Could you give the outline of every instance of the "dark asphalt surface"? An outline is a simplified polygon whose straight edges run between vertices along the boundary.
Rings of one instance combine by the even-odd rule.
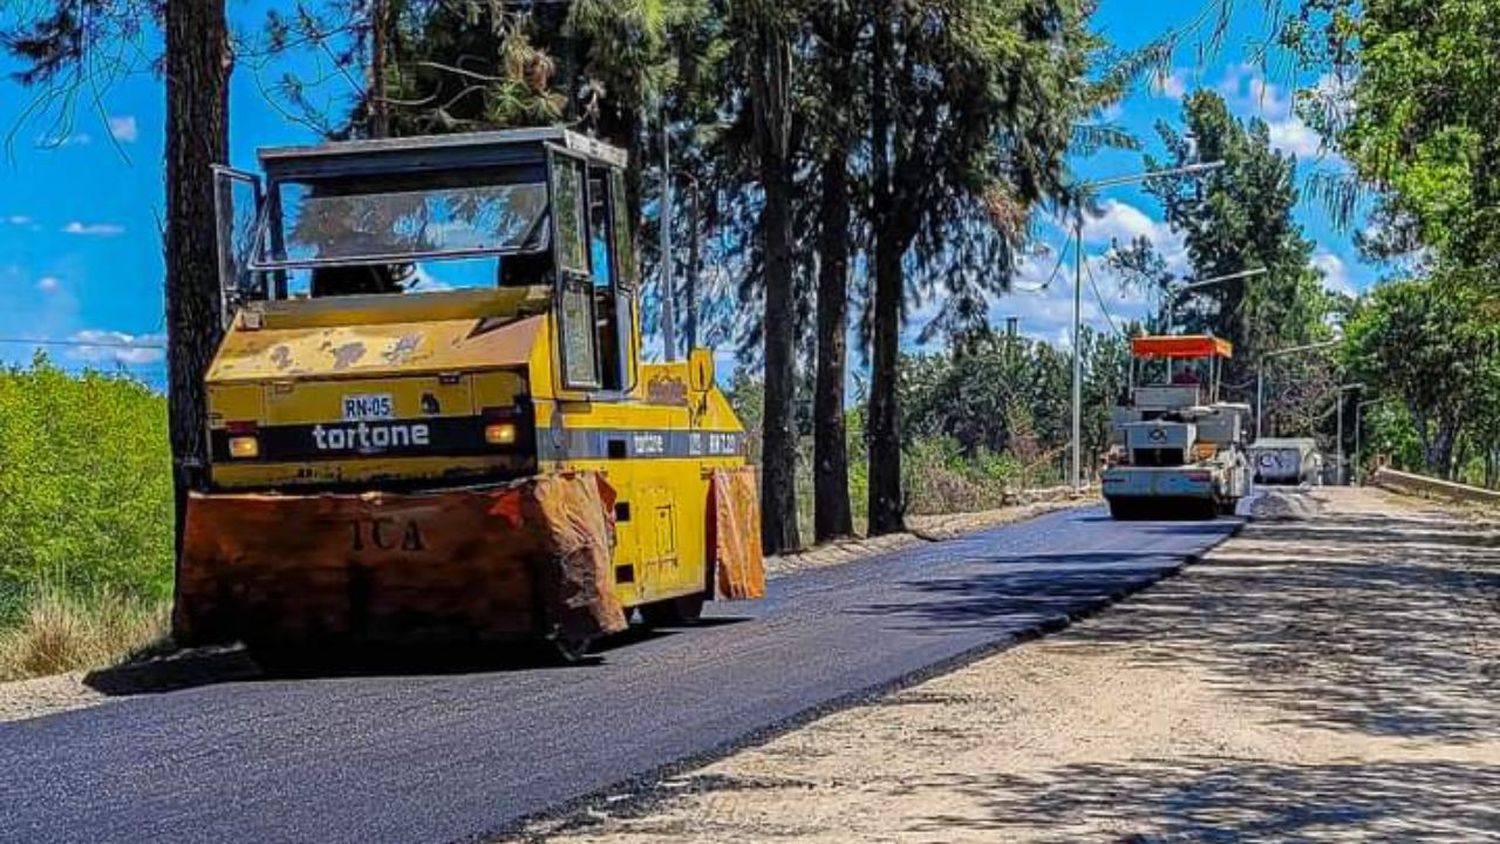
[[[647,636],[605,650],[593,664],[556,668],[478,667],[467,672],[229,682],[131,698],[43,719],[0,725],[0,841],[212,841],[429,842],[482,838],[535,814],[684,758],[708,754],[837,702],[882,690],[924,671],[991,650],[1151,582],[1230,535],[1238,523],[1113,523],[1097,509],[1066,511],[967,537],[774,580],[765,601],[714,606],[709,625]]]

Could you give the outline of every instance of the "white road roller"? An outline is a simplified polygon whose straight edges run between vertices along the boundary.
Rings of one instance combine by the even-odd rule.
[[[1251,410],[1248,404],[1221,402],[1219,396],[1223,362],[1232,356],[1232,344],[1213,336],[1144,336],[1133,338],[1129,396],[1113,413],[1113,442],[1108,465],[1102,476],[1102,492],[1115,519],[1212,519],[1219,515],[1231,515],[1250,487],[1250,470],[1245,447],[1245,431]]]

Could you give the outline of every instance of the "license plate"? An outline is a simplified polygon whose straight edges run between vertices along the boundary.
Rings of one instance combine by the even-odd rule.
[[[348,421],[392,420],[395,416],[391,394],[355,394],[343,396],[343,420]]]

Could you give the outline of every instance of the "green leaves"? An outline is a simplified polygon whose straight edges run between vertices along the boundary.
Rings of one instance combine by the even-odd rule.
[[[129,377],[91,372],[76,376],[65,373],[40,356],[30,369],[11,369],[0,374],[0,625],[11,619],[30,594],[42,587],[82,595],[102,588],[151,601],[170,597],[173,510],[165,399]]]
[[[1255,119],[1246,124],[1232,116],[1223,98],[1214,91],[1197,91],[1184,102],[1184,128],[1159,127],[1171,157],[1166,167],[1221,160],[1225,166],[1205,176],[1153,180],[1147,187],[1162,201],[1169,224],[1184,235],[1194,278],[1205,279],[1264,267],[1265,275],[1203,288],[1182,299],[1179,309],[1189,332],[1211,332],[1234,342],[1237,356],[1228,373],[1230,383],[1245,382],[1261,353],[1315,340],[1327,330],[1325,323],[1331,305],[1310,262],[1313,247],[1292,215],[1298,201],[1295,160],[1272,149],[1265,124]],[[1161,282],[1160,267],[1151,265],[1151,277]],[[1148,167],[1161,164],[1148,158]]]
[[[1494,434],[1497,407],[1492,398],[1500,382],[1500,325],[1494,318],[1494,299],[1470,279],[1444,273],[1431,280],[1390,282],[1376,288],[1347,322],[1343,356],[1348,378],[1364,383],[1370,395],[1396,398],[1404,405],[1424,453],[1425,469],[1446,477],[1454,470],[1454,449],[1464,431],[1481,429]]]
[[[1383,216],[1408,219],[1424,244],[1439,249],[1445,258],[1470,266],[1500,267],[1500,166],[1500,66],[1492,59],[1500,50],[1500,0],[1432,0],[1418,4],[1404,0],[1370,0],[1334,22],[1342,29],[1329,31],[1331,38],[1355,47],[1345,122],[1324,124],[1361,179],[1382,189]]]

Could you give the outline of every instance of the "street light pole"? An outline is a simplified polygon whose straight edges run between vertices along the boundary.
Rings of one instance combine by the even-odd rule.
[[[1081,424],[1082,376],[1081,319],[1084,250],[1082,218],[1080,214],[1076,232],[1073,339],[1072,407],[1072,486],[1075,491],[1082,489],[1081,462]]]
[[[1364,388],[1363,384],[1340,385],[1337,392],[1337,439],[1336,443],[1337,459],[1336,467],[1338,487],[1345,485],[1346,476],[1345,455],[1343,442],[1344,420],[1343,406],[1344,402],[1344,394],[1349,391],[1360,390]]]
[[[1073,354],[1071,480],[1074,491],[1082,490],[1081,443],[1082,364],[1081,334],[1082,286],[1084,271],[1083,211],[1079,209],[1075,222],[1075,236],[1077,253],[1075,257],[1075,282],[1073,316]],[[1195,175],[1222,168],[1226,162],[1220,160],[1103,179],[1084,183],[1079,186],[1080,191],[1137,183],[1155,178]]]
[[[1263,418],[1264,398],[1264,375],[1266,363],[1273,359],[1290,355],[1332,347],[1338,345],[1339,341],[1334,340],[1268,352],[1262,355],[1257,364],[1256,411],[1256,440],[1264,438]]]

